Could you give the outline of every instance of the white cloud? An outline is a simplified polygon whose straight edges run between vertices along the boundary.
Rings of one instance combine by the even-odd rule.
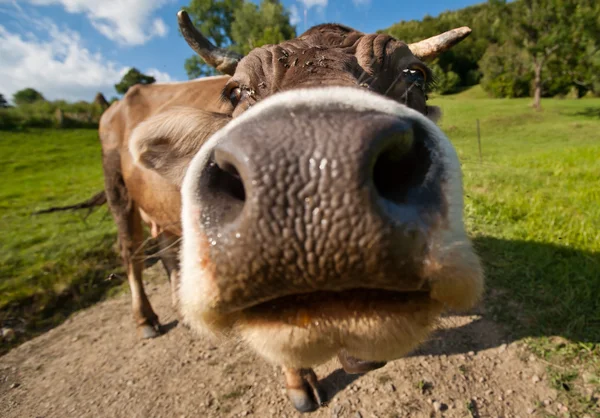
[[[168,73],[164,72],[161,71],[155,68],[151,68],[143,72],[146,74],[154,77],[158,83],[169,82],[175,81]]]
[[[327,20],[326,17],[326,8],[328,4],[328,0],[297,0],[303,10],[304,20],[304,30],[308,29],[307,25],[308,23],[315,24],[314,18],[308,19],[308,15],[313,8],[316,12],[319,23],[323,23]]]
[[[4,26],[0,24],[0,88],[0,92],[7,98],[11,98],[14,92],[27,87],[31,87],[41,92],[48,100],[63,99],[72,101],[79,100],[92,101],[97,91],[102,91],[108,96],[114,95],[114,84],[119,81],[128,68],[107,60],[100,53],[93,53],[84,46],[79,33],[68,29],[61,29],[55,24],[48,20],[41,21],[31,20],[30,23],[47,35],[47,40],[41,40],[31,33],[24,36],[11,32]],[[159,81],[173,81],[169,75],[156,69],[148,69],[148,73],[153,75]]]
[[[299,11],[296,5],[291,5],[289,9],[290,13],[290,22],[292,25],[296,25],[301,22],[301,18],[299,14]]]
[[[165,22],[161,19],[160,18],[156,18],[153,22],[153,33],[157,35],[159,37],[163,37],[167,35],[169,29]]]
[[[357,7],[364,6],[368,6],[371,4],[371,0],[352,0],[353,4]]]
[[[94,28],[108,38],[124,45],[138,45],[143,44],[153,37],[164,37],[168,32],[168,25],[160,18],[153,18],[153,13],[171,0],[26,0],[30,3],[37,5],[62,5],[68,13],[82,13],[87,16]]]
[[[307,9],[309,9],[313,7],[326,7],[328,3],[328,0],[299,0],[299,2],[303,4]]]

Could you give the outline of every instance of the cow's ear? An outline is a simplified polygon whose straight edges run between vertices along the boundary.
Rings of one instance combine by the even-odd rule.
[[[210,136],[226,124],[229,120],[228,116],[185,107],[175,107],[151,117],[137,126],[132,133],[130,139],[130,152],[135,162],[141,166],[154,171],[175,185],[180,186],[191,160]]]
[[[442,115],[441,109],[437,106],[427,106],[427,118],[428,118],[435,123],[436,123],[441,119]]]

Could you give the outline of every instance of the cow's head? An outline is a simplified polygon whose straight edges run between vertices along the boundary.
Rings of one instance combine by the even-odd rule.
[[[410,46],[383,34],[366,35],[339,25],[324,25],[313,28],[296,39],[255,49],[243,59],[217,50],[192,27],[186,14],[181,13],[182,32],[190,44],[210,63],[229,75],[220,99],[227,103],[226,115],[215,115],[192,109],[174,109],[164,115],[164,126],[155,126],[159,152],[152,152],[152,143],[133,146],[137,160],[179,183],[185,174],[182,186],[184,239],[180,296],[182,313],[191,327],[219,335],[237,334],[267,359],[286,366],[301,367],[321,363],[344,349],[351,356],[376,362],[400,357],[426,337],[443,308],[463,309],[472,306],[481,294],[483,283],[481,266],[464,231],[461,174],[457,155],[447,138],[431,120],[425,89],[432,75],[423,61],[469,34],[465,28]],[[199,150],[189,163],[191,149]],[[201,147],[197,138],[206,138]]]
[[[190,46],[208,63],[224,73],[232,76],[223,92],[222,99],[231,103],[231,114],[235,117],[256,103],[278,92],[315,87],[337,86],[360,87],[393,99],[436,120],[439,115],[438,109],[426,105],[426,89],[432,81],[431,71],[422,60],[430,60],[471,34],[468,27],[458,28],[420,42],[408,45],[385,34],[364,34],[339,24],[325,24],[313,27],[296,39],[276,45],[268,45],[254,50],[245,58],[229,51],[216,48],[193,27],[186,12],[181,11],[178,15],[181,31]]]

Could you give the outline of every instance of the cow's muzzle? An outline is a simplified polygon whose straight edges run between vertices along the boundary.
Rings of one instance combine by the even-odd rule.
[[[423,329],[445,301],[438,290],[440,266],[450,239],[463,243],[464,233],[460,216],[462,204],[458,166],[453,150],[439,129],[420,114],[388,100],[351,88],[339,88],[328,94],[318,90],[286,93],[269,99],[242,115],[209,141],[193,162],[184,184],[184,259],[182,296],[209,327],[231,326],[244,322],[258,326],[266,323],[317,329],[335,328],[340,335],[330,338],[331,350],[350,347],[339,327],[345,320],[359,316],[406,315],[421,311]],[[476,281],[459,289],[471,303],[475,298],[465,288],[478,292]],[[349,351],[367,359],[360,350]],[[458,208],[460,215],[449,213]]]

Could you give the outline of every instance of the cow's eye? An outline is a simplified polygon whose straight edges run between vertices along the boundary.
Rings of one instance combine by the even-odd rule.
[[[231,90],[229,94],[229,99],[231,103],[234,107],[238,104],[242,97],[242,92],[241,88],[237,87]]]
[[[415,66],[415,67],[408,68],[404,70],[403,71],[403,72],[410,82],[416,82],[420,84],[423,84],[427,82],[427,75],[424,69]]]

